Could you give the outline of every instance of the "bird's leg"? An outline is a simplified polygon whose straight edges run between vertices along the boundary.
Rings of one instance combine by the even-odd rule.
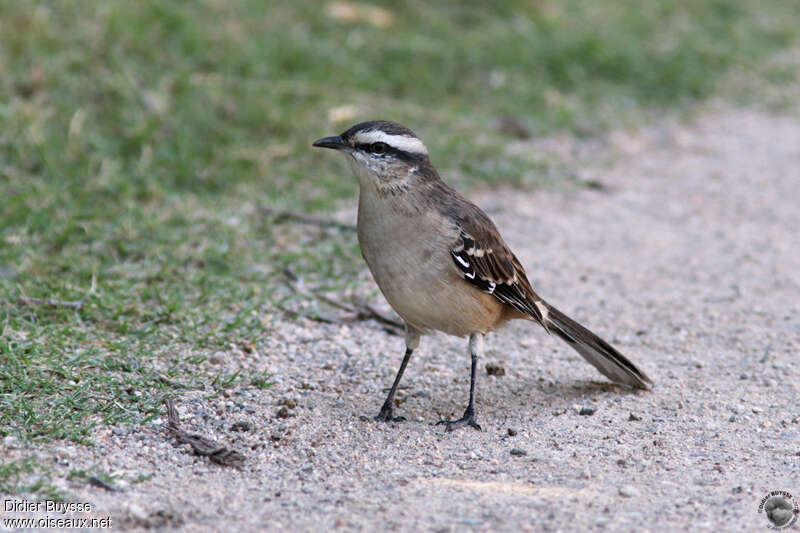
[[[406,349],[405,354],[388,395],[379,413],[374,420],[383,421],[403,421],[406,419],[402,416],[396,417],[393,416],[393,404],[395,393],[407,365],[414,350],[419,345],[420,332],[406,323],[406,332],[405,337]]]
[[[480,425],[476,422],[474,405],[477,363],[479,356],[483,354],[483,334],[479,333],[474,333],[470,336],[469,347],[471,359],[471,372],[469,402],[462,418],[455,420],[443,420],[438,422],[437,425],[442,424],[446,425],[446,431],[448,431],[465,426],[470,426],[480,431],[481,429]]]

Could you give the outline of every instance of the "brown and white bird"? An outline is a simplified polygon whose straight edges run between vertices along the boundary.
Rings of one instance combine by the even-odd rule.
[[[376,419],[384,421],[403,420],[393,414],[394,395],[413,351],[418,345],[421,334],[437,330],[452,335],[469,338],[471,369],[469,404],[461,419],[441,422],[449,429],[468,425],[480,430],[475,418],[476,362],[483,353],[483,336],[513,319],[524,319],[536,322],[565,341],[610,380],[636,388],[647,389],[652,380],[611,345],[539,297],[533,289],[522,265],[503,240],[494,224],[484,212],[445,183],[432,165],[425,145],[411,130],[397,123],[386,121],[371,121],[355,125],[339,135],[316,140],[312,146],[334,149],[343,152],[359,182],[357,234],[362,254],[383,295],[405,323],[405,354],[390,391]]]

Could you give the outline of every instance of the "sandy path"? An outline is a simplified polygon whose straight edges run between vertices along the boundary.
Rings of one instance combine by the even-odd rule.
[[[409,421],[385,425],[359,419],[376,413],[401,357],[401,339],[386,335],[374,322],[341,327],[280,321],[251,357],[264,357],[279,383],[267,392],[250,390],[212,401],[188,397],[180,404],[187,428],[214,434],[249,454],[243,472],[211,465],[166,442],[158,426],[102,432],[94,449],[62,445],[42,449],[42,456],[56,455],[63,471],[95,465],[128,478],[151,474],[152,478],[112,494],[96,487],[70,488],[77,501],[92,501],[97,516],[112,515],[117,529],[145,525],[190,531],[323,530],[334,528],[374,530],[609,531],[763,530],[768,521],[757,510],[760,499],[772,489],[787,489],[800,499],[800,413],[797,356],[800,351],[800,118],[749,111],[708,112],[690,126],[662,126],[643,133],[610,137],[620,154],[617,164],[589,166],[578,173],[607,185],[607,190],[555,190],[476,195],[529,271],[539,293],[616,344],[656,380],[653,392],[629,393],[605,384],[604,379],[561,343],[530,324],[519,323],[489,338],[487,360],[504,366],[505,376],[487,376],[481,363],[477,409],[484,432],[464,430],[448,434],[431,424],[442,417],[460,414],[467,400],[468,360],[464,340],[426,336],[406,374],[399,410]],[[228,431],[232,420],[250,420],[256,429],[241,434]],[[580,416],[575,406],[597,408],[592,416]],[[277,418],[280,402],[287,403],[288,418]]]

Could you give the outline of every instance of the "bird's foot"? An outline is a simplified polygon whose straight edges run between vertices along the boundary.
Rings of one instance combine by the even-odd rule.
[[[469,426],[479,431],[483,431],[481,427],[476,421],[474,411],[468,408],[467,410],[462,418],[455,420],[442,420],[436,423],[439,425],[446,425],[445,431],[449,432],[462,427]]]
[[[378,415],[374,416],[374,420],[378,421],[389,422],[399,422],[406,421],[406,418],[402,416],[393,417],[393,409],[390,403],[384,403]]]

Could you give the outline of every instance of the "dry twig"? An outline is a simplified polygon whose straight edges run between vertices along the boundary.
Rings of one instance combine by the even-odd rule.
[[[316,315],[304,315],[296,311],[289,309],[284,306],[278,306],[281,310],[290,314],[294,317],[304,316],[312,320],[324,323],[346,323],[373,319],[398,331],[386,328],[389,333],[401,335],[404,328],[403,323],[385,315],[366,303],[360,302],[346,303],[317,292],[307,290],[297,285],[298,277],[286,268],[284,272],[288,279],[287,285],[295,292],[309,298],[320,300],[331,306],[345,311],[353,315],[345,319],[334,319]]]
[[[165,401],[168,417],[167,430],[172,433],[180,444],[190,444],[195,455],[207,456],[211,461],[224,466],[242,467],[245,460],[245,456],[237,451],[229,449],[217,442],[197,434],[190,434],[180,429],[180,418],[178,410],[172,401],[168,399]]]
[[[263,206],[260,208],[262,213],[274,217],[275,222],[281,222],[285,220],[291,220],[309,225],[313,225],[321,227],[332,227],[343,230],[351,231],[355,231],[355,226],[329,219],[326,219],[300,212],[287,210],[278,210]]]

